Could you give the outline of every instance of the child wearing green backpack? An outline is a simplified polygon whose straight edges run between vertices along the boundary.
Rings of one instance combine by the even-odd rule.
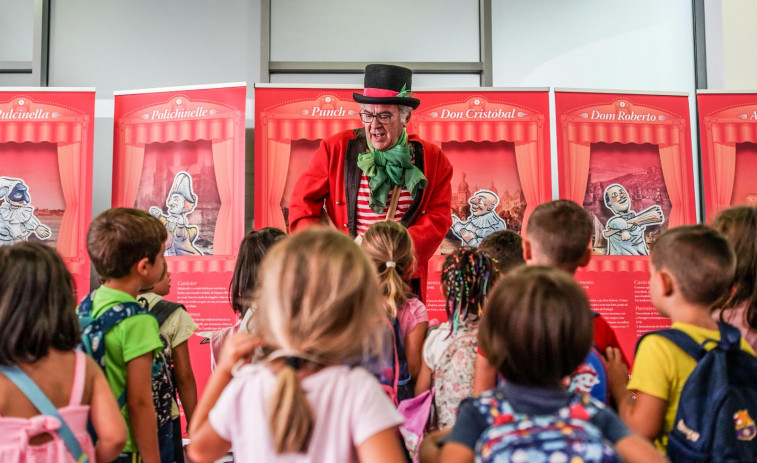
[[[153,402],[152,381],[153,356],[163,348],[156,319],[137,303],[136,297],[142,289],[154,286],[167,272],[163,246],[167,236],[166,228],[156,219],[144,211],[130,208],[113,208],[103,212],[92,221],[87,236],[87,250],[97,273],[103,284],[82,302],[78,310],[82,320],[82,306],[86,306],[88,315],[95,320],[112,313],[109,309],[115,306],[134,312],[104,333],[104,366],[107,380],[115,396],[125,402],[120,409],[128,427],[128,440],[117,462],[130,462],[140,457],[144,463],[160,462],[156,413]]]

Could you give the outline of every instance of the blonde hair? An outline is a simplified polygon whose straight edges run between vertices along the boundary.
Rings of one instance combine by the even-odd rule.
[[[371,259],[377,269],[380,288],[384,296],[386,312],[391,317],[396,317],[399,311],[405,304],[409,287],[405,281],[414,271],[415,264],[413,244],[411,236],[405,227],[399,223],[388,221],[381,221],[370,226],[364,236],[362,244],[364,250]],[[395,264],[387,265],[388,261]]]
[[[338,232],[321,229],[309,229],[294,235],[289,239],[276,244],[264,260],[260,272],[260,291],[258,301],[258,318],[260,335],[267,344],[283,351],[300,353],[302,358],[323,366],[341,364],[356,358],[367,351],[377,350],[380,346],[381,324],[375,322],[383,316],[375,273],[364,253],[348,236]],[[276,453],[307,452],[314,424],[313,412],[297,378],[295,368],[285,364],[278,373],[277,385],[270,401],[270,424]]]

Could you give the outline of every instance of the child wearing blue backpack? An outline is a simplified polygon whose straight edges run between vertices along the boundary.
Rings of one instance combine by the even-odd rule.
[[[656,446],[674,461],[698,462],[735,461],[757,461],[757,443],[754,419],[757,415],[757,360],[753,356],[754,352],[740,336],[736,328],[712,320],[710,310],[729,296],[734,279],[735,255],[727,240],[718,232],[702,225],[678,227],[667,231],[655,243],[651,252],[649,289],[652,303],[659,313],[671,319],[673,329],[647,334],[639,340],[631,379],[626,388],[621,381],[613,381],[612,394],[618,404],[620,415],[632,430],[653,440]],[[619,379],[627,378],[627,369],[618,362],[617,355],[610,355],[607,360],[609,373]],[[634,399],[628,391],[636,393]]]
[[[487,302],[478,336],[480,347],[490,363],[496,366],[506,379],[505,384],[462,402],[453,429],[430,434],[422,443],[421,462],[464,462],[551,461],[614,462],[661,462],[665,460],[648,441],[631,433],[614,412],[587,395],[567,391],[562,380],[580,365],[592,344],[593,316],[583,289],[564,271],[549,267],[531,266],[514,269],[496,285]]]
[[[87,249],[97,274],[104,283],[81,302],[77,310],[82,324],[97,320],[118,320],[117,324],[104,331],[104,360],[101,364],[105,370],[106,377],[113,393],[119,400],[128,431],[128,440],[117,462],[142,461],[146,463],[160,461],[156,415],[153,399],[153,355],[163,349],[156,318],[135,300],[141,290],[152,287],[163,278],[167,268],[163,254],[167,231],[160,222],[145,211],[129,208],[113,208],[103,212],[92,221],[87,236]],[[89,350],[98,351],[101,343],[99,338],[89,337],[86,326],[82,337]],[[128,312],[129,316],[124,318],[119,313]]]

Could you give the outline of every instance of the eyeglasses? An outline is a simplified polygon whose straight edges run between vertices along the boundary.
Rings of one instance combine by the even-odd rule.
[[[374,118],[377,119],[380,124],[385,125],[390,124],[393,114],[387,112],[383,112],[378,114],[374,114],[366,111],[364,111],[359,114],[361,119],[364,123],[368,124],[373,122]]]

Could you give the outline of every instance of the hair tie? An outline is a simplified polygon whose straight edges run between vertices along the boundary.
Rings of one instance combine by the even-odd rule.
[[[267,360],[272,361],[278,359],[283,359],[286,366],[288,366],[295,370],[302,368],[307,363],[312,363],[318,365],[324,364],[317,357],[291,349],[279,349],[268,355]]]
[[[289,356],[284,357],[284,364],[289,367],[296,371],[297,371],[305,364],[306,360],[299,357]]]
[[[385,264],[386,267],[389,268],[396,268],[396,262],[392,261],[387,261]]]

